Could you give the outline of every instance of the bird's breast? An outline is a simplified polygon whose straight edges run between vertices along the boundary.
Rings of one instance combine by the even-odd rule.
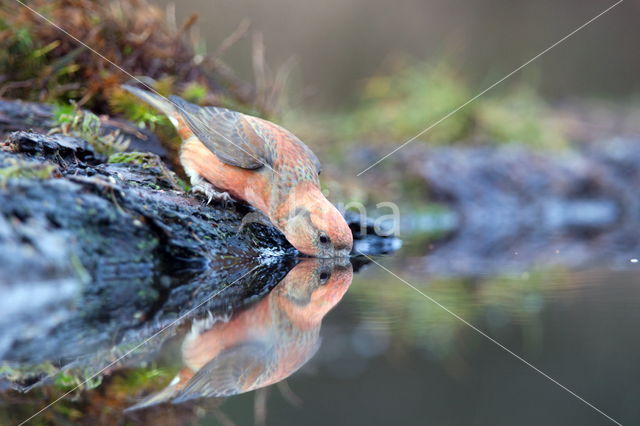
[[[272,183],[269,174],[265,172],[264,168],[257,170],[249,170],[224,163],[200,141],[196,137],[191,137],[184,142],[181,150],[180,159],[185,169],[189,169],[201,176],[218,189],[229,193],[232,197],[246,202],[268,214],[268,208],[270,203]]]

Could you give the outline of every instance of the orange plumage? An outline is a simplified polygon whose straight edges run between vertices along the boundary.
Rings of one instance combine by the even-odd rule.
[[[194,188],[206,194],[210,198],[227,199],[231,197],[248,203],[264,214],[285,236],[291,244],[304,254],[320,257],[334,257],[349,256],[353,243],[352,234],[343,217],[321,192],[319,184],[320,163],[314,153],[301,141],[286,129],[265,120],[218,107],[199,107],[174,96],[167,99],[147,91],[128,86],[122,87],[164,112],[171,120],[184,142],[179,158]]]
[[[182,342],[182,361],[184,366],[170,384],[158,393],[151,395],[129,409],[137,409],[169,401],[177,403],[196,398],[229,396],[246,392],[274,384],[290,376],[309,360],[316,352],[319,346],[319,332],[323,318],[341,299],[351,284],[353,275],[351,264],[347,259],[326,260],[316,259],[307,259],[296,265],[278,285],[263,299],[247,308],[234,313],[228,320],[209,318],[193,322],[191,330]]]

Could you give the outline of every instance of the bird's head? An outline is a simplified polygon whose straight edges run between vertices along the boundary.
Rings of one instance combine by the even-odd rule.
[[[318,190],[299,198],[288,205],[286,218],[281,223],[280,228],[290,243],[302,253],[312,256],[322,258],[349,257],[353,244],[353,238],[352,233],[342,214],[327,200],[321,192]]]

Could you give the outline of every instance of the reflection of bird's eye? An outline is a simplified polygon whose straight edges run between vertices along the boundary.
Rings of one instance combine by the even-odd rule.
[[[330,278],[331,274],[327,272],[322,272],[319,277],[320,281],[322,281],[322,282],[326,281]]]
[[[320,243],[323,244],[328,244],[330,241],[329,237],[325,235],[321,235],[319,238]]]

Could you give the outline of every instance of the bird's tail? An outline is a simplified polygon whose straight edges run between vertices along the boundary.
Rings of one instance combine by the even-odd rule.
[[[147,90],[140,89],[136,87],[124,84],[121,87],[160,111],[166,115],[167,115],[174,125],[176,124],[174,116],[175,116],[176,112],[175,106],[167,99],[157,94]]]
[[[167,402],[171,401],[178,393],[180,389],[180,383],[181,381],[179,376],[176,376],[172,382],[167,386],[163,389],[156,393],[149,395],[134,405],[125,409],[126,412],[137,410],[153,406]]]

